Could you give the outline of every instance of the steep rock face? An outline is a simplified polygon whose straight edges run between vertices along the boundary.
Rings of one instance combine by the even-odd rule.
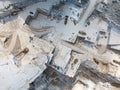
[[[106,10],[107,10],[105,14],[106,18],[107,18],[114,23],[120,26],[120,2],[119,2],[115,1],[117,2],[113,2],[109,4],[108,5],[108,6]]]
[[[106,0],[107,1],[107,3],[104,0],[103,1],[102,3],[98,3],[98,5],[96,5],[97,8],[96,8],[97,11],[99,11],[99,12],[95,12],[95,14],[94,15],[97,14],[97,15],[100,15],[103,16],[103,18],[106,18],[111,23],[111,22],[114,23],[115,25],[120,26],[120,1],[119,0]],[[99,13],[100,12],[100,13]]]
[[[107,45],[108,33],[108,25],[101,18],[97,18],[92,21],[88,23],[84,26],[84,22],[93,11],[97,0],[90,0],[90,4],[87,10],[83,16],[82,21],[76,25],[72,24],[70,18],[65,26],[64,24],[64,20],[60,22],[56,22],[56,20],[51,20],[45,12],[41,11],[42,10],[48,11],[53,4],[57,4],[58,0],[46,0],[49,2],[43,4],[42,2],[29,7],[19,15],[17,19],[4,24],[0,24],[0,57],[0,67],[1,65],[0,71],[2,76],[0,78],[0,84],[4,89],[0,89],[5,90],[9,88],[11,90],[17,90],[22,87],[24,88],[26,84],[30,83],[29,90],[120,90],[120,56],[119,49],[117,53],[109,49]],[[119,7],[119,3],[113,4],[109,3],[108,13],[104,14],[112,20],[112,16],[114,21],[119,23],[119,18],[117,22],[117,18],[119,17]],[[13,62],[14,58],[9,56],[19,56],[19,53],[24,52],[25,47],[29,48],[29,52],[25,54],[21,60],[21,64],[18,68]],[[32,17],[34,22],[33,27],[28,27],[25,23],[25,18],[30,15],[34,15],[34,11],[36,14]],[[66,36],[70,37],[69,40],[75,40],[74,44],[66,40]],[[52,65],[50,66],[47,65],[52,58]],[[99,34],[103,34],[99,37],[100,42],[96,40]],[[118,35],[117,40],[120,40],[119,33]],[[45,13],[40,16],[39,12]],[[10,81],[14,81],[13,83],[9,85]],[[41,8],[37,12],[36,11],[37,8]],[[68,70],[69,71],[66,75],[65,72]],[[38,0],[29,0],[32,1],[40,1]],[[29,4],[33,2],[31,2],[24,4]],[[5,57],[4,61],[2,57]],[[4,63],[5,59],[7,63]],[[5,84],[2,82],[8,82]],[[79,30],[79,35],[77,34]],[[76,40],[76,36],[77,38],[79,40]],[[8,73],[9,75],[11,77],[8,77]],[[57,33],[54,31],[58,31]],[[46,66],[48,66],[47,68],[46,70]],[[74,30],[79,29],[76,31]],[[81,0],[86,1],[87,0]],[[64,38],[59,37],[65,37]],[[75,0],[70,0],[73,1]],[[60,71],[61,68],[61,73]],[[70,76],[71,73],[71,78]],[[47,10],[46,9],[47,6]]]
[[[97,65],[95,62],[91,61],[85,61],[81,64],[80,68],[80,72],[81,71],[83,75],[88,76],[85,78],[89,78],[96,83],[101,81],[101,82],[105,83],[106,82],[112,83],[111,84],[119,87],[120,86],[120,82],[119,78],[116,77],[107,73],[104,73],[99,70],[100,67],[98,66]],[[109,69],[108,65],[106,68],[107,69]]]
[[[74,79],[73,79],[64,75],[49,67],[37,78],[36,79],[36,80],[30,84],[30,86],[29,90],[71,90],[72,86],[72,83],[76,80]]]
[[[57,71],[51,68],[47,68],[43,73],[43,74],[38,77],[35,81],[30,84],[30,86],[29,90],[78,90],[80,88],[82,90],[101,90],[99,89],[108,90],[119,90],[120,88],[120,80],[114,76],[111,75],[107,73],[100,72],[99,68],[100,68],[95,62],[90,60],[85,60],[87,61],[83,61],[80,66],[76,74],[73,78],[67,77],[69,76],[63,76],[65,75],[61,74]]]

